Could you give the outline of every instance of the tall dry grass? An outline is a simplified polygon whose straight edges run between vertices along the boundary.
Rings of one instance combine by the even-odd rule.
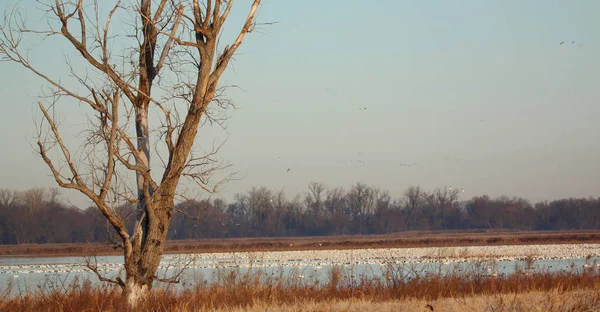
[[[363,275],[356,276],[348,268],[334,267],[328,272],[325,279],[305,278],[295,271],[290,274],[270,273],[258,268],[245,271],[238,269],[220,271],[213,283],[199,282],[191,288],[180,290],[169,288],[154,289],[149,297],[138,308],[142,311],[234,311],[238,310],[331,311],[350,311],[358,307],[365,307],[372,310],[386,310],[389,305],[400,307],[425,307],[425,303],[437,307],[437,311],[455,311],[459,306],[476,311],[519,311],[527,304],[533,307],[530,299],[517,299],[535,292],[538,299],[543,294],[553,295],[538,301],[552,311],[583,311],[591,309],[600,310],[600,300],[597,291],[600,287],[600,269],[594,265],[557,272],[521,270],[516,274],[493,276],[483,269],[487,263],[476,263],[467,271],[459,271],[428,273],[417,272],[403,266],[389,264],[383,270],[383,276],[379,278],[370,278]],[[0,300],[0,311],[126,311],[121,299],[120,289],[108,286],[92,286],[89,281],[75,282],[67,287],[57,287],[51,290],[38,290],[32,294],[26,294],[12,297],[5,294]],[[568,303],[568,308],[559,304],[563,301]],[[439,303],[453,301],[452,305]],[[585,292],[587,296],[574,296]],[[480,309],[486,301],[485,309]],[[332,309],[320,309],[328,306]]]

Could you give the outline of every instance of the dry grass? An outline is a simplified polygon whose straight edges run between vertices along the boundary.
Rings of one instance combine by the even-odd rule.
[[[333,249],[393,248],[414,247],[437,247],[542,244],[596,243],[600,243],[600,231],[492,231],[474,230],[472,231],[418,231],[404,232],[386,235],[340,236],[306,237],[210,239],[172,241],[168,241],[164,252],[170,254],[183,253],[220,252],[264,251]],[[122,251],[113,249],[110,245],[99,243],[89,244],[36,244],[14,245],[0,245],[0,256],[82,256],[91,254],[100,255],[121,255]]]
[[[172,289],[155,289],[147,300],[141,304],[140,310],[165,311],[361,311],[368,309],[380,311],[402,310],[413,311],[423,310],[426,304],[432,305],[436,311],[575,311],[600,310],[600,270],[594,266],[584,269],[574,269],[569,272],[546,272],[524,273],[493,277],[486,274],[477,266],[465,273],[457,272],[415,275],[402,267],[390,266],[385,270],[383,278],[354,277],[341,267],[336,267],[329,272],[326,282],[321,283],[316,279],[299,278],[294,274],[267,274],[259,268],[245,273],[239,270],[228,270],[219,275],[214,283],[198,283],[194,288],[176,292]],[[49,291],[39,291],[32,295],[0,298],[0,311],[124,311],[119,289],[105,286],[93,288],[88,281],[82,285],[75,283],[66,289]]]
[[[444,298],[437,300],[429,301],[421,299],[392,300],[379,302],[361,299],[355,299],[320,301],[306,300],[293,303],[276,305],[260,302],[249,308],[228,308],[213,310],[218,312],[225,311],[237,312],[246,311],[250,312],[267,311],[294,312],[298,311],[315,312],[342,312],[377,311],[386,312],[409,311],[432,311],[428,305],[435,311],[478,311],[546,311],[550,312],[557,311],[598,311],[600,307],[597,292],[592,290],[581,290],[568,292],[533,292],[517,294],[483,295],[460,298]]]

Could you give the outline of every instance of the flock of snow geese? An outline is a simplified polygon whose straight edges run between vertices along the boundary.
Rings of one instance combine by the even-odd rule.
[[[569,261],[587,259],[600,260],[600,244],[566,244],[560,245],[477,246],[463,247],[443,247],[372,249],[350,250],[327,250],[217,253],[165,255],[159,270],[187,269],[185,270],[204,269],[211,270],[233,268],[287,268],[303,270],[309,269],[318,270],[335,266],[351,267],[364,265],[385,267],[391,265],[444,265],[466,263],[474,263],[478,261],[489,261],[501,263],[523,261],[530,256],[537,260],[556,260],[555,266],[562,261],[561,265],[569,266]],[[39,273],[45,275],[88,272],[87,268],[82,263],[81,258],[73,257],[64,260],[71,260],[71,263],[55,264],[0,264],[0,275],[11,275],[16,278],[21,274]],[[117,272],[122,270],[122,262],[119,257],[114,257],[113,261],[98,262],[98,269],[102,272]],[[589,267],[589,261],[582,265]]]

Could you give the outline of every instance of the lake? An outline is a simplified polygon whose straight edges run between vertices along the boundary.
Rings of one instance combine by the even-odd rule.
[[[542,270],[552,271],[576,269],[593,266],[599,266],[600,252],[600,244],[566,244],[558,245],[481,246],[467,247],[370,249],[255,252],[188,254],[164,255],[157,276],[163,278],[182,272],[177,289],[188,288],[200,282],[212,283],[220,280],[229,272],[236,270],[241,273],[258,272],[266,278],[270,276],[284,276],[310,282],[327,280],[333,267],[342,267],[346,280],[381,277],[386,270],[391,270],[406,279],[417,274],[459,272],[474,272],[491,275],[513,274],[517,269]],[[12,282],[11,295],[23,294],[41,289],[48,290],[66,287],[76,280],[80,282],[88,280],[93,284],[99,283],[98,278],[85,267],[86,259],[82,257],[2,257],[0,261],[0,294],[5,292]],[[99,269],[106,277],[125,276],[122,270],[123,256],[103,256],[87,260],[96,262]]]

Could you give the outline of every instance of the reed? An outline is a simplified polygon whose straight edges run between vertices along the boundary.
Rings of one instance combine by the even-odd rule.
[[[554,294],[546,300],[539,299],[540,304],[554,303],[547,310],[559,310],[561,300],[580,311],[599,308],[600,270],[595,264],[558,272],[542,271],[532,272],[524,268],[511,275],[491,275],[484,268],[490,263],[476,261],[468,270],[428,273],[419,272],[407,267],[390,263],[383,268],[383,275],[378,278],[353,275],[351,268],[337,266],[330,269],[323,280],[312,276],[303,276],[304,272],[295,271],[288,274],[267,272],[258,267],[249,270],[229,269],[220,270],[213,282],[197,281],[193,287],[176,290],[172,287],[154,289],[151,294],[138,308],[144,311],[209,311],[262,310],[313,311],[326,311],[353,310],[338,308],[347,304],[351,307],[371,306],[378,310],[385,310],[389,303],[397,307],[406,305],[406,309],[413,304],[436,303],[452,300],[454,306],[466,309],[473,305],[474,310],[480,310],[482,302],[493,303],[485,308],[490,311],[507,311],[532,302],[527,299],[528,294],[535,294],[536,298],[542,298],[542,294]],[[71,284],[51,289],[40,289],[30,294],[9,296],[5,293],[0,299],[0,311],[124,311],[125,307],[122,303],[120,289],[105,285],[92,286],[90,281],[75,281]],[[588,294],[584,296],[574,296],[582,292]],[[330,309],[318,310],[329,305]]]

